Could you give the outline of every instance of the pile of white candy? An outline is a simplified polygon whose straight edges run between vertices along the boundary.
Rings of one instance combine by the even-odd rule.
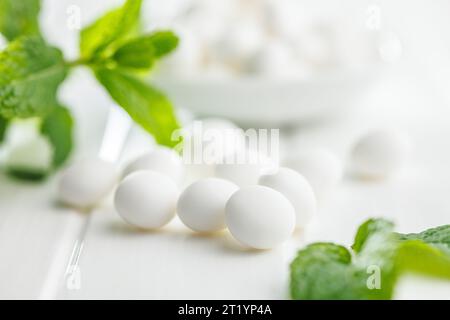
[[[342,175],[342,167],[335,154],[323,149],[306,151],[293,157],[286,164],[291,168],[281,167],[271,173],[258,176],[248,173],[251,168],[247,165],[216,165],[216,177],[206,177],[192,183],[180,193],[179,184],[183,179],[185,166],[181,158],[175,151],[162,147],[158,147],[150,153],[142,156],[129,164],[122,173],[123,178],[115,191],[114,200],[116,210],[125,221],[136,227],[144,229],[156,229],[162,227],[171,221],[177,213],[181,221],[189,228],[197,232],[214,232],[228,228],[234,238],[245,246],[260,249],[272,248],[287,240],[296,228],[305,228],[317,210],[316,198],[321,200],[337,185]],[[403,166],[409,149],[408,139],[402,134],[394,131],[379,130],[371,132],[361,138],[355,145],[350,155],[351,171],[362,178],[383,178],[391,176]],[[66,170],[61,179],[59,197],[66,204],[80,208],[90,208],[96,205],[114,189],[119,178],[116,167],[110,163],[96,159],[76,163]],[[242,175],[247,175],[247,179],[241,179]],[[229,166],[226,170],[221,166]]]
[[[360,12],[343,14],[344,10],[337,4],[329,3],[323,8],[295,0],[234,0],[220,1],[198,0],[186,0],[176,6],[167,1],[166,10],[161,2],[143,11],[153,28],[169,28],[175,30],[181,39],[180,45],[175,53],[161,63],[161,76],[190,77],[197,76],[220,78],[240,75],[277,78],[295,77],[305,78],[315,73],[332,68],[353,68],[366,67],[378,61],[378,34],[368,29],[357,19],[348,19],[357,15],[364,16],[366,7],[361,5]]]

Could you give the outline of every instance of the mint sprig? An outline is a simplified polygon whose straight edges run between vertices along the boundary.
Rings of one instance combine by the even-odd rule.
[[[0,28],[0,32],[12,41],[4,51],[0,53],[0,134],[3,135],[7,124],[12,118],[21,118],[38,117],[42,119],[41,133],[48,138],[54,149],[53,167],[63,165],[73,147],[72,134],[72,119],[68,110],[62,107],[57,96],[58,88],[72,69],[79,66],[88,66],[100,83],[117,103],[126,110],[133,120],[154,136],[158,143],[168,146],[174,146],[176,142],[171,139],[172,133],[178,126],[172,105],[164,94],[141,79],[142,71],[147,71],[161,58],[173,51],[178,46],[178,37],[170,31],[158,31],[148,34],[140,34],[140,13],[142,0],[128,0],[120,7],[108,12],[83,29],[80,34],[80,58],[66,62],[60,50],[49,45],[40,35],[38,20],[40,1],[36,0],[15,1],[11,0],[0,0]],[[19,20],[14,21],[10,18],[20,8],[24,13]]]
[[[312,244],[299,251],[296,257],[291,264],[290,287],[292,299],[392,299],[394,292],[395,286],[400,276],[406,273],[417,273],[425,275],[450,279],[450,252],[446,251],[450,243],[450,225],[430,229],[418,234],[401,235],[393,232],[393,223],[383,219],[370,219],[359,227],[353,246],[353,252],[342,246],[331,243],[318,243]],[[371,276],[378,276],[377,281],[379,285],[371,283]]]
[[[178,43],[178,38],[171,32],[156,32],[146,35],[138,35],[139,17],[142,0],[127,0],[122,7],[109,12],[81,31],[80,50],[83,60],[94,72],[97,78],[111,96],[131,117],[137,123],[153,136],[158,143],[172,147],[178,142],[172,140],[172,132],[179,127],[171,103],[163,93],[141,80],[139,69],[149,69],[155,61],[174,50]]]
[[[53,113],[58,111],[59,102],[57,98],[58,87],[65,78],[68,70],[60,50],[49,45],[42,39],[38,20],[41,4],[39,0],[25,0],[21,1],[9,0],[0,0],[0,31],[11,43],[0,55],[0,144],[4,139],[11,120],[15,118],[41,118],[40,124],[47,124],[54,119]],[[60,166],[68,157],[72,148],[72,125],[65,128],[58,124],[59,131],[52,130],[52,136],[58,136],[58,140],[46,134],[46,129],[42,127],[43,134],[47,136],[53,148],[53,168]],[[27,168],[11,167],[8,163],[7,172],[16,177],[27,180],[38,180],[43,178],[48,172],[40,170],[37,172],[31,171]],[[72,122],[71,115],[67,109],[66,122]]]

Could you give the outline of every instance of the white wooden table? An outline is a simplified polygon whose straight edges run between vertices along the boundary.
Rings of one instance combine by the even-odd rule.
[[[409,131],[415,142],[415,153],[408,168],[394,180],[377,183],[366,183],[345,179],[330,200],[321,206],[317,219],[308,230],[296,234],[291,241],[273,251],[251,252],[240,249],[226,232],[214,237],[199,236],[189,231],[177,219],[161,231],[145,233],[135,231],[120,220],[109,202],[89,216],[58,206],[55,201],[56,176],[41,184],[23,184],[0,175],[0,298],[33,298],[82,299],[113,298],[162,299],[169,298],[194,299],[288,299],[288,265],[297,250],[307,243],[318,241],[331,241],[350,245],[358,225],[368,217],[381,216],[395,220],[399,232],[414,232],[450,222],[450,105],[423,84],[415,85],[406,77],[392,76],[383,81],[369,93],[356,109],[324,123],[292,132],[284,138],[291,149],[307,144],[319,144],[330,148],[344,159],[346,150],[358,134],[369,128],[384,125],[397,126]],[[110,103],[106,95],[98,91],[91,80],[82,73],[70,80],[78,90],[64,90],[63,97],[74,109],[79,121],[77,158],[96,153],[103,124],[92,119],[101,119]],[[408,277],[401,280],[396,294],[396,298],[431,298],[450,299],[450,282]],[[77,261],[79,278],[67,281],[66,270],[71,262]],[[147,148],[135,141],[134,145],[140,149]]]

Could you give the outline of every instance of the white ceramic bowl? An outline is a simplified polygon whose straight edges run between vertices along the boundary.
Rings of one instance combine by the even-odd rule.
[[[378,74],[377,70],[371,69],[363,72],[337,71],[315,76],[308,79],[276,79],[256,78],[212,79],[196,77],[179,79],[153,79],[153,83],[168,94],[177,106],[187,108],[201,116],[215,116],[227,118],[241,124],[254,124],[272,127],[288,125],[317,119],[338,112],[343,112],[343,109],[353,106],[358,97],[365,91],[374,80]]]

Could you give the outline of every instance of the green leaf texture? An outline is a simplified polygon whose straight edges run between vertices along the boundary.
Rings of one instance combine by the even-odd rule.
[[[67,69],[64,63],[61,51],[55,48],[49,46],[39,37],[22,37],[10,43],[8,47],[0,54],[0,115],[6,118],[18,117],[27,118],[25,117],[43,116],[52,110],[53,107],[57,105],[57,90],[67,73]]]
[[[96,76],[112,97],[122,108],[126,110],[133,120],[139,124],[147,131],[152,134],[158,143],[167,146],[172,147],[178,143],[178,141],[173,141],[171,137],[174,130],[179,128],[172,105],[165,95],[158,90],[150,86],[139,79],[119,69],[114,70],[104,69],[97,69]]]
[[[38,19],[40,8],[40,0],[0,0],[0,32],[10,41],[24,35],[39,35],[40,31]]]
[[[101,17],[93,23],[82,30],[80,36],[80,51],[82,57],[87,58],[104,54],[111,54],[121,43],[127,39],[136,31],[139,24],[139,19],[142,0],[127,0],[122,7],[113,10]]]

